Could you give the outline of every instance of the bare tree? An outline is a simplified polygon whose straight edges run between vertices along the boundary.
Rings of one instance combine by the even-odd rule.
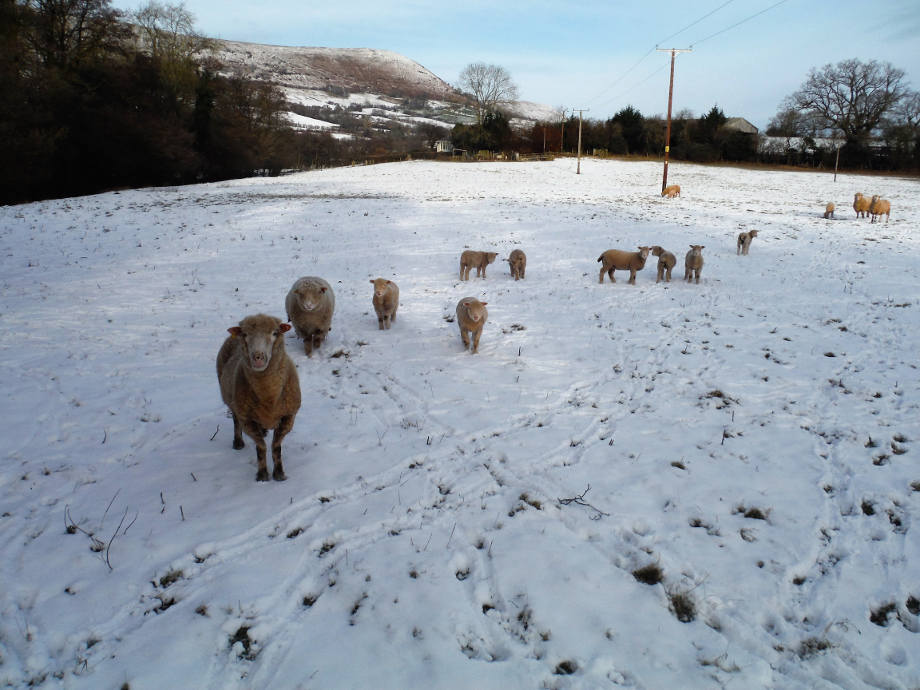
[[[25,38],[42,65],[66,69],[103,54],[117,51],[126,35],[126,31],[119,22],[123,13],[111,7],[111,0],[18,0],[17,4],[23,8],[26,27]]]
[[[196,32],[194,16],[182,2],[172,5],[151,0],[132,14],[143,49],[147,51],[158,61],[164,78],[179,98],[190,98],[196,82],[197,63],[195,58],[201,52],[211,47],[211,42]]]
[[[202,37],[196,32],[194,24],[195,20],[194,16],[185,6],[183,2],[173,5],[165,4],[152,0],[132,14],[137,25],[145,46],[153,56],[170,61],[183,61],[191,58],[209,46],[208,40]]]
[[[495,111],[502,106],[514,102],[518,96],[518,90],[509,73],[504,67],[479,62],[470,64],[460,73],[459,80],[460,87],[474,96],[477,107],[477,124],[482,126],[486,113]]]
[[[828,64],[819,70],[813,68],[804,84],[786,100],[784,107],[797,109],[807,118],[812,118],[820,128],[840,131],[848,142],[864,142],[882,123],[885,117],[896,109],[909,92],[904,82],[905,72],[888,63],[870,62],[864,63],[857,59],[843,60],[835,65]]]

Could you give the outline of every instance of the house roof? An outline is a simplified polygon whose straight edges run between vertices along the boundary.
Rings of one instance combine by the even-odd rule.
[[[744,118],[740,117],[727,118],[723,126],[727,128],[736,130],[750,134],[758,134],[758,128]]]

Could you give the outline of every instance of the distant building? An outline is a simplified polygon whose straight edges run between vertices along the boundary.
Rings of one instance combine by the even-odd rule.
[[[751,134],[755,135],[759,132],[758,128],[744,118],[740,117],[734,117],[732,118],[728,118],[724,124],[723,127],[730,130],[735,130],[747,134]]]
[[[435,142],[435,151],[438,153],[446,153],[451,154],[455,150],[450,140],[446,139],[442,139]]]

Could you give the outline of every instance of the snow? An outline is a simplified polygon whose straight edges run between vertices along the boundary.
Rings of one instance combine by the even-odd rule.
[[[289,112],[285,112],[284,117],[292,126],[298,129],[307,129],[311,130],[322,129],[334,129],[339,127],[339,125],[321,120],[300,115],[296,113]]]
[[[185,187],[134,190],[0,208],[2,413],[0,493],[0,685],[17,687],[410,688],[916,688],[920,683],[920,553],[913,521],[920,518],[920,378],[916,369],[920,323],[916,179],[671,165],[669,179],[683,189],[680,199],[661,199],[659,163],[609,161],[563,159],[538,163],[408,162]],[[231,449],[232,426],[219,396],[213,361],[228,328],[251,312],[283,314],[283,296],[299,275],[322,275],[335,287],[337,311],[328,340],[311,359],[289,332],[286,349],[298,367],[304,398],[293,431],[283,442],[287,482],[255,482],[255,448]],[[679,255],[673,282],[656,284],[654,258],[629,286],[623,272],[599,285],[596,259],[603,250],[655,244]],[[482,279],[458,280],[458,254],[465,248],[528,253],[527,279],[515,283],[499,259]],[[462,351],[453,308],[467,294],[488,301],[490,314],[477,356]],[[392,330],[378,331],[368,281],[379,275],[398,281],[402,302]],[[848,206],[854,192],[883,193],[893,204],[890,224],[857,220]],[[701,283],[682,281],[682,255],[689,244],[705,244]],[[736,256],[735,237],[758,228],[749,256]],[[632,572],[657,565],[662,581],[645,585]],[[837,219],[822,218],[826,202],[837,201]]]

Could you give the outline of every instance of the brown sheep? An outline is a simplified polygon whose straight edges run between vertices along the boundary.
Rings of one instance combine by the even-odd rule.
[[[652,246],[651,251],[652,255],[659,257],[657,267],[657,271],[656,284],[664,279],[669,283],[671,280],[672,270],[676,263],[676,256],[659,246]]]
[[[864,197],[862,193],[857,192],[854,196],[854,201],[853,206],[855,213],[856,211],[857,218],[862,217],[867,217],[869,212],[870,200]]]
[[[835,205],[832,201],[826,205],[826,209],[824,215],[824,219],[834,218]]]
[[[875,223],[880,215],[886,215],[886,225],[890,217],[890,202],[887,200],[881,199],[879,195],[874,195],[870,201],[869,212],[871,215],[871,223]]]
[[[383,278],[369,280],[374,286],[372,301],[377,317],[380,330],[389,329],[391,324],[396,318],[396,313],[399,303],[399,287],[393,282]]]
[[[599,282],[603,284],[605,272],[609,275],[611,282],[615,283],[614,270],[630,270],[629,284],[635,284],[636,271],[643,269],[651,247],[640,246],[638,252],[629,252],[613,249],[606,251],[596,260],[602,263],[599,275]]]
[[[752,230],[747,232],[743,232],[738,235],[737,242],[737,250],[736,254],[748,255],[752,239],[758,235],[758,230]]]
[[[526,255],[521,249],[513,249],[506,261],[509,262],[511,274],[515,281],[520,279],[524,279],[526,266]]]
[[[493,263],[497,256],[497,252],[487,252],[466,250],[462,252],[460,262],[460,280],[469,280],[470,268],[475,267],[477,271],[477,277],[481,276],[484,280],[486,277],[486,269],[487,265]]]
[[[305,353],[311,357],[314,348],[321,346],[330,328],[335,305],[334,293],[328,282],[322,278],[310,276],[300,278],[295,282],[286,296],[285,303],[288,319],[293,325],[298,336],[303,339]]]
[[[484,325],[488,317],[487,302],[482,302],[473,297],[465,297],[458,302],[456,309],[456,315],[461,337],[465,350],[469,348],[472,340],[471,354],[476,354]]]
[[[680,195],[680,185],[669,185],[662,190],[661,195],[662,197],[673,198]]]
[[[690,245],[691,249],[687,253],[685,257],[685,280],[689,282],[695,273],[695,282],[699,284],[700,273],[704,263],[702,253],[702,249],[704,249],[704,245]]]
[[[273,430],[271,448],[273,463],[272,477],[279,482],[285,480],[281,454],[282,440],[291,430],[301,403],[301,395],[298,376],[295,366],[285,351],[283,334],[292,327],[273,316],[258,314],[245,317],[237,326],[228,329],[230,336],[226,338],[217,356],[216,365],[222,399],[231,412],[234,428],[232,447],[237,450],[244,447],[241,431],[251,437],[257,448],[257,481],[268,481],[265,435],[269,429]]]

